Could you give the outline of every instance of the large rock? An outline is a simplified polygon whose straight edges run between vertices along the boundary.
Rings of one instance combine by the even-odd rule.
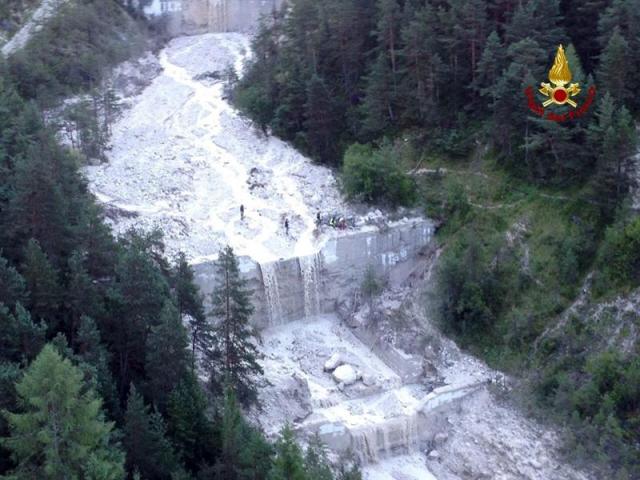
[[[340,384],[340,383],[346,386],[354,384],[358,379],[358,373],[354,367],[348,364],[344,364],[336,368],[333,372],[333,377],[336,382]]]
[[[345,363],[344,359],[340,353],[335,353],[325,362],[324,366],[324,370],[328,372],[332,372],[337,368]]]

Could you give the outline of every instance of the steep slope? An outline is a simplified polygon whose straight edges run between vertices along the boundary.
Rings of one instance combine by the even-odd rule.
[[[46,19],[52,16],[56,11],[66,0],[42,0],[37,8],[33,12],[30,17],[26,22],[10,39],[7,43],[2,46],[1,52],[6,56],[10,55],[27,44],[33,33],[38,30]]]
[[[235,112],[223,98],[224,83],[220,80],[229,64],[241,72],[244,57],[249,54],[248,39],[240,34],[209,34],[201,36],[177,38],[159,55],[163,71],[141,95],[131,100],[132,106],[114,127],[108,164],[86,168],[93,192],[119,216],[114,224],[119,233],[133,225],[162,228],[170,251],[184,250],[193,259],[201,261],[211,257],[225,244],[230,243],[238,253],[262,262],[315,253],[319,239],[314,238],[316,212],[347,214],[348,208],[341,201],[334,178],[328,169],[315,166],[285,143],[273,137],[265,137]],[[290,223],[289,235],[284,229],[285,218]],[[245,208],[245,220],[241,219],[240,206]]]

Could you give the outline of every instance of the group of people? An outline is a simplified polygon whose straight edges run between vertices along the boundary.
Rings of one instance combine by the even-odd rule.
[[[344,216],[331,215],[327,224],[333,228],[341,229],[342,230],[348,228],[347,221]],[[286,236],[289,236],[289,231],[290,227],[288,218],[285,216],[283,224]],[[319,227],[322,225],[322,216],[320,210],[316,214],[316,226]],[[240,211],[241,221],[244,221],[245,215],[245,208],[243,204],[240,207]]]

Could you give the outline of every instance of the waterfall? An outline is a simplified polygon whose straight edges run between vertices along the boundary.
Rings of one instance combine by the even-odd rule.
[[[283,312],[280,297],[277,270],[277,262],[260,264],[260,268],[262,273],[262,277],[269,318],[269,322],[271,326],[277,325],[283,323]]]
[[[420,433],[417,422],[416,414],[389,419],[379,424],[352,431],[352,445],[354,453],[358,456],[363,465],[380,462],[380,460],[400,453],[409,454],[416,451],[420,445],[421,441]]]
[[[305,317],[311,317],[320,314],[320,292],[319,287],[320,279],[321,261],[320,252],[316,254],[299,258],[300,269],[303,283],[304,295],[304,307]]]

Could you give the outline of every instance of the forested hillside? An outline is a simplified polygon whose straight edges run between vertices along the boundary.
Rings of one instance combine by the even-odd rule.
[[[526,398],[542,416],[568,428],[567,453],[577,461],[597,464],[603,478],[639,478],[640,415],[638,305],[623,313],[616,305],[626,304],[640,285],[640,218],[631,208],[630,189],[637,175],[632,159],[636,152],[636,118],[640,108],[636,92],[640,86],[640,2],[633,0],[560,1],[556,0],[325,0],[293,0],[287,9],[266,19],[254,41],[255,58],[234,93],[235,103],[261,127],[287,139],[319,161],[341,169],[344,189],[351,197],[384,204],[416,206],[443,223],[438,236],[445,247],[439,269],[438,315],[445,330],[474,352],[525,380]],[[586,116],[562,123],[540,118],[528,108],[525,89],[547,81],[559,44],[564,45],[574,82],[580,83],[577,105],[585,104],[589,87],[596,86],[596,100]],[[586,313],[606,303],[607,316]],[[548,108],[559,115],[573,109],[566,105]]]
[[[57,120],[51,113],[70,94],[94,95],[115,64],[159,42],[152,29],[131,8],[111,0],[72,0],[32,38],[26,48],[7,60],[0,59],[0,319],[0,474],[13,479],[212,479],[360,479],[359,469],[346,463],[333,475],[323,445],[314,441],[303,451],[288,428],[276,442],[269,441],[244,419],[241,408],[254,405],[256,382],[261,374],[247,321],[253,310],[233,252],[228,248],[219,259],[220,278],[231,278],[231,286],[220,285],[212,294],[212,317],[218,317],[217,331],[204,313],[203,298],[193,283],[194,274],[183,255],[168,261],[164,255],[161,233],[131,232],[115,240],[79,171],[83,157],[56,142]],[[220,306],[234,304],[233,314]]]

